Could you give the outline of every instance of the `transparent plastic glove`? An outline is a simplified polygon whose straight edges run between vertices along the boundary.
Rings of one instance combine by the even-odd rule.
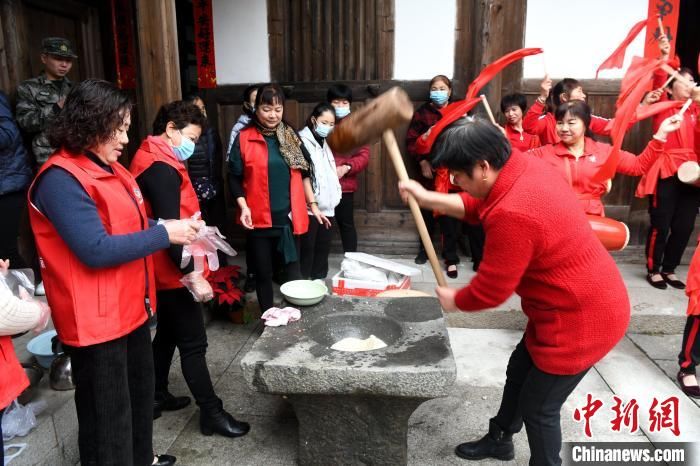
[[[28,293],[26,289],[20,286],[19,289],[19,298],[25,301],[30,302],[38,306],[40,310],[40,316],[36,326],[32,330],[37,334],[44,330],[48,323],[50,316],[50,307],[45,302],[35,299]]]
[[[184,276],[180,281],[190,292],[194,298],[195,302],[206,302],[213,299],[213,291],[211,286],[207,280],[203,276],[201,272],[194,271]]]
[[[217,250],[221,250],[225,255],[234,256],[238,253],[224,240],[225,238],[218,229],[217,227],[207,226],[203,226],[199,231],[196,238],[191,244],[184,246],[182,255],[181,268],[185,268],[194,257],[194,272],[204,272],[204,258],[206,256],[209,270],[214,271],[219,269],[219,262]],[[191,218],[198,221],[199,211]]]

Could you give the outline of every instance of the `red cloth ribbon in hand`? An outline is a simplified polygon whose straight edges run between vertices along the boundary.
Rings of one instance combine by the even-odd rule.
[[[609,57],[599,66],[596,72],[596,79],[598,79],[598,75],[601,70],[616,68],[622,68],[627,48],[630,44],[637,36],[646,25],[648,20],[645,19],[635,24],[630,30],[625,38]]]
[[[507,66],[525,57],[539,54],[544,51],[540,48],[522,48],[509,53],[503,56],[486,66],[473,82],[469,85],[465,99],[466,100],[476,97],[479,92],[490,80]]]
[[[482,101],[476,96],[481,89],[497,74],[510,64],[527,56],[539,54],[544,51],[540,48],[523,48],[518,50],[508,53],[485,67],[476,79],[469,85],[465,99],[453,103],[441,110],[442,116],[438,123],[431,128],[429,136],[425,139],[420,136],[416,142],[416,153],[421,154],[429,154],[432,146],[439,135],[444,128],[463,116]]]
[[[664,62],[658,59],[635,58],[635,60],[626,73],[622,81],[620,95],[617,101],[617,108],[614,119],[611,134],[613,141],[613,146],[607,160],[593,178],[593,182],[604,182],[615,175],[619,159],[621,146],[626,132],[643,96],[651,86],[653,74]]]
[[[638,107],[629,124],[633,124],[651,117],[659,113],[661,113],[669,109],[680,108],[684,105],[684,101],[670,100],[669,101],[657,102],[653,104]],[[605,126],[605,131],[611,132],[614,125],[615,120],[611,119]]]

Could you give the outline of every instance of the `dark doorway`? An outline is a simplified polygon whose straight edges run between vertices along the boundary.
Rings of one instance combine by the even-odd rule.
[[[700,2],[697,0],[681,0],[680,5],[678,30],[677,31],[676,54],[680,59],[682,66],[686,67],[692,70],[697,77],[700,72],[698,69],[698,55],[700,51],[700,29],[697,27],[700,22]]]
[[[176,8],[178,39],[178,47],[180,66],[180,72],[182,92],[183,98],[187,96],[198,92],[198,81],[194,31],[194,14],[192,0],[176,0]]]

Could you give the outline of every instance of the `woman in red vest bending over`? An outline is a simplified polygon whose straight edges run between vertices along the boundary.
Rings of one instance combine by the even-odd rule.
[[[203,434],[210,435],[215,432],[228,437],[238,437],[246,434],[250,428],[247,423],[237,421],[223,409],[223,404],[214,391],[206,361],[207,339],[201,306],[182,283],[183,276],[195,281],[206,290],[203,301],[211,299],[213,294],[202,273],[194,271],[193,261],[181,268],[183,247],[174,244],[166,251],[160,251],[154,255],[158,308],[157,330],[153,342],[153,354],[155,370],[155,417],[159,416],[161,411],[181,410],[191,402],[187,396],[175,397],[168,390],[168,376],[175,348],[179,350],[183,376],[200,409],[200,429]],[[183,101],[177,101],[161,106],[153,124],[153,134],[144,140],[131,162],[130,171],[135,176],[143,194],[149,214],[154,218],[190,218],[201,210],[184,161],[193,154],[194,148],[207,119],[196,105]]]
[[[29,191],[31,224],[38,248],[47,298],[58,335],[71,358],[75,389],[75,401],[79,426],[79,445],[81,464],[110,465],[171,465],[176,458],[166,455],[154,456],[152,450],[153,389],[154,384],[152,350],[148,321],[155,309],[155,281],[152,254],[173,244],[187,244],[195,238],[200,223],[187,220],[173,220],[160,225],[148,218],[140,189],[132,175],[117,162],[128,142],[131,104],[127,96],[107,81],[87,80],[73,88],[49,130],[50,146],[59,148],[42,167]]]
[[[274,263],[283,263],[286,281],[301,278],[298,255],[299,247],[299,236],[307,232],[310,217],[307,213],[307,205],[316,221],[322,224],[329,222],[321,213],[314,197],[310,175],[311,170],[310,157],[296,133],[283,119],[285,96],[277,84],[268,84],[259,88],[256,98],[254,118],[250,124],[240,132],[233,144],[229,157],[229,186],[240,210],[240,223],[250,231],[248,237],[257,267],[256,290],[258,301],[263,312],[273,306],[273,295],[272,280]],[[280,260],[275,260],[275,256],[281,256]]]
[[[604,216],[604,207],[600,198],[608,192],[608,183],[604,181],[595,181],[594,177],[608,159],[612,146],[595,140],[588,136],[592,117],[589,107],[585,102],[578,100],[561,104],[554,113],[558,143],[545,145],[525,153],[540,158],[553,166],[564,178],[574,191],[585,213],[591,215]],[[629,152],[621,151],[616,169],[617,173],[633,176],[643,176],[662,154],[667,136],[678,129],[680,125],[680,117],[670,115],[658,128],[653,138],[639,156]]]
[[[519,295],[528,320],[524,336],[511,355],[506,372],[506,381],[499,412],[491,420],[488,434],[478,441],[464,443],[455,448],[458,456],[473,460],[491,457],[510,461],[514,456],[513,435],[525,425],[533,465],[562,464],[559,456],[561,445],[560,411],[564,402],[592,366],[606,355],[624,335],[630,316],[630,306],[625,285],[614,261],[594,234],[570,187],[548,164],[511,148],[505,136],[489,121],[462,119],[445,129],[436,142],[434,163],[449,169],[455,181],[465,192],[446,194],[428,191],[415,181],[400,182],[400,190],[413,194],[421,206],[437,209],[464,221],[481,222],[486,233],[484,256],[476,276],[462,289],[439,287],[435,290],[444,310],[475,311],[497,307],[514,293]]]

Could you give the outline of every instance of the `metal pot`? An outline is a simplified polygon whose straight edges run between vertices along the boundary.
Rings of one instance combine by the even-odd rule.
[[[72,375],[71,357],[65,353],[61,353],[52,362],[49,372],[49,379],[50,387],[54,390],[61,391],[74,389],[75,386]]]
[[[21,364],[31,384],[19,395],[18,400],[21,404],[25,405],[31,401],[35,394],[36,388],[43,376],[44,370],[36,363],[34,364]]]

